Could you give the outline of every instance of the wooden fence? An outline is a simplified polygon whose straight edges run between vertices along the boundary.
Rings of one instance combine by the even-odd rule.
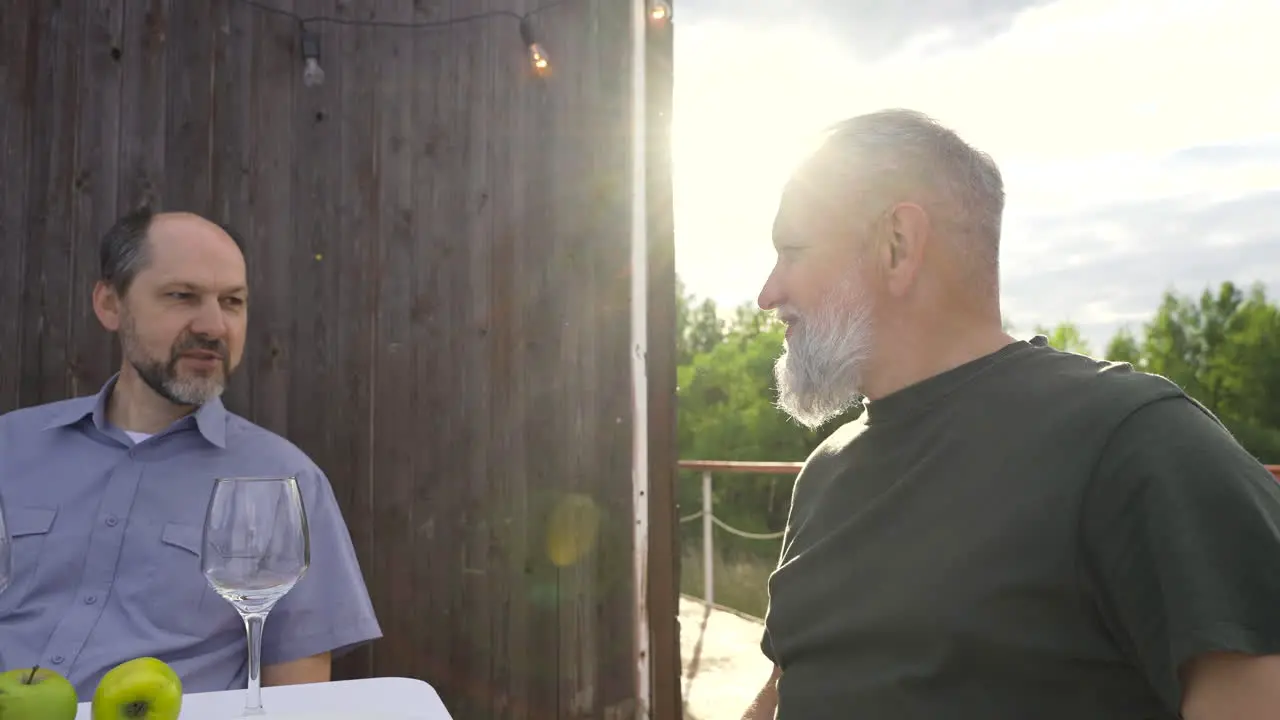
[[[254,301],[247,357],[225,398],[230,408],[295,441],[329,474],[350,527],[386,638],[341,660],[338,677],[397,675],[423,678],[437,687],[456,718],[589,718],[634,716],[679,717],[679,670],[674,525],[674,280],[668,137],[672,26],[647,23],[641,28],[645,108],[634,104],[633,30],[644,20],[635,1],[571,0],[550,4],[529,21],[552,64],[549,76],[534,73],[517,21],[533,0],[261,0],[42,0],[4,3],[0,15],[0,394],[0,411],[95,392],[120,363],[117,351],[90,311],[97,239],[121,212],[143,203],[200,213],[236,225],[245,235]],[[579,562],[561,567],[547,555],[548,519],[567,497],[593,504],[603,517],[593,550]],[[304,83],[301,25],[290,13],[340,19],[306,26],[318,42],[322,84]],[[643,285],[633,297],[633,199],[647,191],[639,217]],[[479,13],[497,14],[461,24],[413,28],[364,25],[369,21],[435,23]],[[649,371],[644,398],[634,398],[633,348],[648,344],[635,362]],[[648,335],[631,337],[637,311]],[[632,156],[637,131],[648,149]]]

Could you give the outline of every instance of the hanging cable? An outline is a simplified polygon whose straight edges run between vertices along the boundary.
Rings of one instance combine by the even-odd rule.
[[[536,38],[532,22],[533,16],[564,4],[570,0],[552,0],[523,14],[508,10],[499,10],[474,13],[443,20],[416,21],[366,20],[325,15],[304,15],[274,7],[260,0],[236,0],[244,5],[271,14],[288,18],[297,23],[300,29],[304,68],[303,81],[309,88],[324,83],[324,72],[320,65],[319,37],[309,28],[315,25],[326,23],[343,26],[403,29],[436,29],[496,18],[515,20],[518,24],[521,40],[528,53],[530,63],[536,75],[545,76],[550,74],[551,66],[545,50]],[[670,16],[670,5],[664,0],[651,0],[649,14],[651,18],[660,19]]]

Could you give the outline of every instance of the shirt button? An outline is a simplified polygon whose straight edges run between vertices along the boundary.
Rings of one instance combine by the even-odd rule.
[[[60,655],[54,655],[51,659],[54,664],[62,664],[64,661],[64,657]]]
[[[105,524],[109,527],[113,527],[117,525],[119,520],[114,516],[110,516],[105,520]]]
[[[88,605],[92,605],[92,604],[96,603],[96,595],[89,595],[84,598],[84,603]]]

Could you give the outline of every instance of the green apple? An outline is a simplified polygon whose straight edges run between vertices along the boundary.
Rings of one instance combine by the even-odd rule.
[[[95,691],[91,704],[92,720],[177,720],[182,706],[182,683],[175,671],[166,663],[155,658],[145,657],[125,662],[109,670],[100,681]]]
[[[38,665],[32,668],[17,668],[0,674],[0,720],[74,720],[77,714],[78,697],[74,686],[63,676],[55,671],[42,668]]]

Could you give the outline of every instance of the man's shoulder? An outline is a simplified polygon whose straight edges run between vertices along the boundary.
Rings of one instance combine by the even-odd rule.
[[[809,456],[805,463],[821,460],[838,455],[855,441],[867,428],[865,415],[848,421],[835,428],[823,439]]]
[[[807,456],[796,479],[795,488],[814,483],[821,485],[831,480],[845,463],[842,458],[866,428],[865,416],[861,416],[837,427],[818,443],[817,447]],[[823,478],[818,481],[813,478]]]
[[[1166,377],[1142,370],[1127,362],[1114,361],[1043,347],[1036,349],[1022,366],[1025,370],[1011,377],[1015,390],[1048,401],[1062,401],[1062,405],[1053,405],[1063,409],[1074,407],[1087,408],[1106,407],[1135,409],[1151,402],[1172,397],[1186,396],[1184,391],[1175,383]]]
[[[307,453],[287,438],[242,416],[227,410],[227,446],[239,452],[252,454],[261,457],[269,457],[287,466],[296,467],[299,472],[309,472],[323,476],[323,472]]]
[[[19,408],[0,414],[0,431],[11,433],[45,429],[55,423],[76,413],[87,413],[92,412],[95,396],[90,395],[71,398]]]

